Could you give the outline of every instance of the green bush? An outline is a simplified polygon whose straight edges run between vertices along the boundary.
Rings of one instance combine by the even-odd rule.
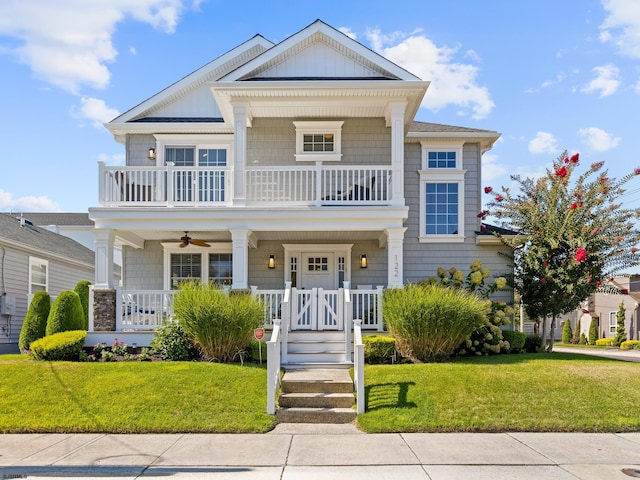
[[[76,292],[68,290],[60,293],[53,303],[48,318],[46,329],[46,335],[50,335],[66,331],[76,330],[80,330],[84,329],[84,314],[79,296]]]
[[[577,319],[576,326],[573,332],[573,335],[571,340],[570,343],[577,344],[578,344],[580,340],[581,324],[581,319]]]
[[[588,340],[590,345],[595,345],[598,339],[598,331],[596,319],[592,316],[589,328],[589,336]]]
[[[91,282],[87,280],[81,280],[75,285],[74,290],[79,296],[83,310],[84,314],[84,329],[88,329],[89,307],[89,297]]]
[[[639,346],[640,348],[640,340],[628,340],[621,343],[620,348],[621,350],[625,350],[638,349]]]
[[[60,361],[76,361],[80,358],[84,345],[87,333],[85,330],[73,330],[52,334],[31,343],[31,354],[34,358],[39,360]]]
[[[199,358],[200,353],[179,323],[180,322],[170,320],[165,322],[157,328],[154,336],[149,345],[165,360],[182,361]]]
[[[181,284],[179,292],[175,295],[174,304],[175,315],[180,324],[191,340],[200,350],[205,359],[222,362],[230,362],[246,351],[253,336],[253,330],[263,324],[264,318],[264,311],[262,303],[250,295],[242,294],[236,294],[228,295],[214,285],[197,282],[186,282]]]
[[[581,333],[580,336],[579,344],[582,345],[588,344],[587,343],[587,339],[585,334],[583,333]]]
[[[369,364],[385,364],[392,363],[394,359],[396,350],[396,341],[393,337],[373,335],[375,336],[365,336],[362,338],[364,346],[364,352],[365,362]]]
[[[525,341],[524,348],[527,353],[539,353],[542,348],[542,338],[540,334],[531,334],[526,337]]]
[[[596,340],[595,345],[600,346],[612,346],[613,342],[613,339],[611,338],[603,338]]]
[[[504,330],[502,333],[504,339],[510,344],[509,353],[518,353],[524,349],[527,336],[527,334],[523,332],[508,330]]]
[[[562,332],[562,343],[566,344],[570,343],[573,336],[573,333],[570,320],[566,319],[564,323],[563,329]]]
[[[412,284],[401,288],[386,290],[383,297],[382,311],[390,333],[396,340],[396,346],[401,355],[414,361],[439,361],[451,357],[455,350],[475,329],[484,324],[491,309],[491,302],[465,290],[444,287],[437,284]]]
[[[51,305],[50,296],[46,291],[37,291],[34,295],[27,311],[20,333],[18,345],[21,351],[26,351],[30,349],[30,344],[34,341],[44,337],[46,332],[47,321]]]
[[[262,362],[266,362],[267,358],[267,345],[265,341],[260,342],[254,339],[250,343],[249,347],[249,351],[252,361],[256,362],[260,362],[262,357]],[[260,346],[259,344],[263,344]]]

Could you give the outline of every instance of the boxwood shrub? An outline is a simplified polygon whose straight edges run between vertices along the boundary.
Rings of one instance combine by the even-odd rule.
[[[50,335],[61,332],[75,330],[83,330],[85,324],[84,317],[84,313],[79,295],[75,291],[68,290],[60,293],[55,300],[50,310],[46,328],[46,335]]]
[[[595,345],[600,346],[611,346],[613,341],[613,338],[602,338],[596,340]]]
[[[620,348],[622,350],[624,350],[639,349],[640,345],[640,340],[628,340],[621,343]]]
[[[373,335],[375,336],[364,336],[363,338],[365,362],[369,364],[386,364],[391,363],[394,361],[396,349],[396,342],[394,338],[386,336]]]
[[[196,359],[200,357],[200,353],[184,330],[178,322],[174,320],[170,320],[165,322],[157,328],[154,336],[149,345],[165,360],[176,361],[182,361]]]
[[[50,295],[45,291],[37,291],[34,295],[26,313],[21,330],[18,343],[19,349],[23,352],[28,351],[32,342],[45,336],[47,321],[50,310]]]
[[[81,280],[75,285],[74,290],[79,296],[83,310],[84,314],[84,329],[88,329],[88,322],[89,314],[88,316],[89,304],[89,297],[91,282],[87,280]]]
[[[524,350],[527,334],[523,332],[514,331],[510,330],[503,330],[502,333],[504,340],[508,341],[510,345],[509,353],[518,353]]]
[[[34,358],[39,360],[60,361],[78,361],[83,350],[87,332],[83,330],[72,330],[49,335],[31,343],[31,354]]]
[[[527,353],[539,353],[542,349],[542,337],[538,334],[531,334],[526,337],[525,341],[524,348]]]

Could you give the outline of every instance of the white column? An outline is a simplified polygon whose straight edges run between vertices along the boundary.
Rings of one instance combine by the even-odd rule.
[[[95,280],[94,284],[96,288],[111,289],[115,287],[114,276],[114,247],[115,235],[113,230],[94,230],[95,257]]]
[[[248,289],[248,258],[249,238],[250,230],[246,229],[233,229],[230,230],[232,237],[232,260],[233,278],[232,289]]]
[[[391,130],[391,152],[392,174],[392,200],[391,204],[394,206],[405,206],[404,189],[404,144],[405,140],[404,123],[404,116],[407,102],[390,102],[389,107]]]
[[[246,167],[247,129],[247,106],[242,104],[233,105],[234,125],[234,164],[233,203],[240,206],[244,205],[246,201],[246,190],[245,171]]]
[[[403,286],[403,248],[404,234],[407,228],[390,228],[385,231],[387,238],[388,266],[388,288],[397,288]]]

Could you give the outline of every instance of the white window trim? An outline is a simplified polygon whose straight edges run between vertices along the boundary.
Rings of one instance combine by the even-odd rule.
[[[421,142],[422,148],[421,161],[422,159],[422,170],[427,170],[431,171],[438,170],[444,170],[448,171],[455,170],[461,170],[463,166],[463,144],[436,144]],[[428,167],[428,152],[449,152],[452,151],[456,153],[456,167],[453,169],[448,168],[442,169]]]
[[[341,132],[344,121],[293,121],[296,131],[296,153],[295,155],[296,161],[340,161],[342,157],[341,148]],[[303,136],[306,134],[327,134],[329,133],[334,135],[334,152],[303,152]]]
[[[298,283],[302,272],[302,255],[306,253],[334,253],[334,268],[335,282],[338,283],[338,257],[342,256],[345,260],[344,281],[351,282],[351,261],[353,244],[283,244],[284,252],[284,256],[286,263],[284,270],[284,282],[291,281],[290,257],[297,257],[297,267]]]
[[[465,170],[441,169],[419,170],[420,180],[420,196],[419,243],[462,243],[465,239],[464,210],[465,212],[465,184],[464,177],[467,171]],[[426,235],[426,183],[458,183],[458,234],[444,235]]]
[[[41,259],[36,257],[29,257],[29,275],[28,279],[29,283],[29,295],[35,294],[32,290],[32,286],[35,282],[32,281],[32,266],[40,266],[44,265],[46,267],[45,272],[45,279],[44,290],[48,292],[49,286],[49,264],[48,260]]]
[[[232,243],[223,242],[211,243],[209,247],[203,247],[191,245],[180,248],[180,242],[161,242],[163,249],[163,285],[164,290],[171,290],[170,265],[171,267],[170,258],[172,253],[201,253],[201,282],[206,283],[209,279],[209,254],[227,253],[233,254]]]
[[[198,155],[198,149],[202,148],[219,149],[227,149],[227,166],[233,165],[233,135],[185,135],[163,134],[154,135],[156,142],[156,166],[161,167],[165,165],[165,147],[176,147],[180,148],[191,147],[195,148],[194,159],[197,163]]]
[[[609,313],[609,334],[614,334],[614,336],[617,332],[617,311],[612,311],[610,312]],[[614,323],[612,325],[612,321],[613,319]]]

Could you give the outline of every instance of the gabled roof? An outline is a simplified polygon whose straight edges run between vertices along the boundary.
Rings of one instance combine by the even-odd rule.
[[[94,222],[89,218],[88,213],[77,213],[55,212],[51,213],[33,212],[24,212],[19,214],[13,214],[14,217],[19,219],[21,217],[25,218],[35,225],[42,226],[52,225],[63,226],[85,226],[94,227]]]
[[[493,144],[500,138],[500,133],[496,131],[479,129],[417,121],[413,121],[408,127],[406,136],[409,141],[417,142],[424,140],[443,142],[458,142],[462,140],[480,142],[482,149],[482,153],[492,148]]]
[[[51,255],[79,263],[94,268],[94,252],[72,239],[52,232],[46,229],[13,217],[10,213],[0,213],[0,245],[24,248],[44,257]]]

